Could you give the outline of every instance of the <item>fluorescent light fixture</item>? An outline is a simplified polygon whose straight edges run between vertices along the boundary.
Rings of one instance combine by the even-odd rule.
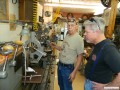
[[[120,3],[119,1],[117,8],[120,8]]]
[[[66,4],[64,3],[69,4],[77,4],[90,5],[100,5],[102,3],[99,1],[93,2],[95,1],[91,1],[87,0],[89,1],[77,0],[45,0],[46,3],[57,3]]]
[[[94,15],[98,15],[103,13],[105,8],[106,7],[101,7],[103,6],[95,8],[95,10],[93,11],[95,11]]]
[[[81,8],[94,9],[100,6],[101,5],[90,5],[78,4],[74,4],[62,3],[46,3],[43,5],[47,6],[56,7],[61,7],[74,8]]]
[[[104,13],[104,11],[105,7],[98,7],[95,11],[94,15],[98,15]],[[120,8],[120,3],[119,1],[117,8]],[[112,7],[108,8],[108,9],[112,9],[110,8]]]

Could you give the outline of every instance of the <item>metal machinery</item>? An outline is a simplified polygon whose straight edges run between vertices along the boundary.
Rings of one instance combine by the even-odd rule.
[[[55,55],[53,55],[51,47],[49,45],[50,41],[54,41],[57,40],[55,36],[55,38],[49,38],[48,34],[51,28],[49,25],[47,25],[43,27],[43,25],[39,25],[39,30],[37,31],[33,31],[32,29],[28,30],[30,31],[30,36],[28,40],[24,43],[21,44],[21,43],[18,44],[14,42],[4,42],[0,43],[0,82],[0,90],[54,90],[49,88],[51,88],[51,84],[50,86],[51,82],[53,87],[54,83],[50,81],[53,81],[54,78],[52,76],[52,80],[51,79],[51,75],[53,75],[54,75],[54,69],[53,71],[54,65],[54,63]],[[27,26],[22,27],[25,28],[24,30],[26,29]],[[25,35],[26,31],[24,31],[24,33]],[[22,36],[19,38],[22,39]],[[19,48],[21,48],[20,52],[19,49]],[[3,49],[6,48],[8,49]],[[8,47],[9,45],[9,49]]]
[[[51,74],[53,70],[52,71],[52,67],[54,67],[54,61],[55,57],[52,53],[52,50],[50,46],[49,45],[49,44],[51,40],[53,41],[54,40],[49,38],[48,34],[50,29],[48,25],[47,24],[47,28],[46,26],[42,27],[42,25],[39,25],[38,31],[33,31],[33,29],[30,30],[30,38],[23,44],[24,48],[24,53],[25,59],[24,63],[23,76],[23,86],[24,90],[50,90],[50,83],[51,79],[50,81]]]
[[[6,42],[4,43],[0,43],[0,90],[19,90],[21,85],[22,71],[22,57],[21,59],[22,55],[20,51],[18,54],[17,50],[18,52],[18,48],[19,46],[18,45],[12,42]]]
[[[50,85],[50,80],[52,65],[55,58],[55,57],[56,56],[52,55],[52,51],[49,45],[50,40],[51,41],[48,35],[49,31],[50,28],[42,27],[43,25],[38,24],[37,21],[37,4],[38,0],[33,0],[33,19],[32,28],[30,32],[30,36],[29,40],[24,43],[24,54],[25,58],[24,67],[24,75],[23,73],[24,77],[23,78],[24,90],[50,90],[49,83]],[[51,90],[53,90],[52,88]]]
[[[46,54],[47,53],[43,52],[43,47],[42,47],[40,42],[38,41],[36,37],[36,33],[33,31],[31,32],[30,33],[30,39],[25,42],[24,46],[29,48],[30,53],[29,51],[30,57],[31,60],[29,61],[32,63],[38,63],[42,56],[46,56]],[[35,57],[36,55],[36,59]]]
[[[47,26],[43,27],[45,25],[40,24],[38,24],[36,20],[37,16],[37,0],[32,0],[34,1],[33,6],[34,4],[33,11],[33,22],[28,22],[28,24],[32,26],[32,29],[28,30],[30,31],[30,36],[28,40],[24,43],[19,45],[14,42],[4,42],[0,43],[0,90],[54,90],[50,88],[51,81],[54,81],[53,79],[54,75],[52,78],[52,80],[51,79],[51,75],[53,75],[54,61],[55,57],[52,52],[52,50],[49,45],[50,40],[51,41],[55,41],[56,40],[56,36],[55,38],[49,38],[48,34],[50,30],[51,29],[49,25],[46,25]],[[27,29],[27,26],[22,24],[27,23],[24,21],[19,21],[17,20],[12,22],[12,21],[6,20],[0,20],[0,22],[7,23],[11,22],[17,24],[23,25],[24,33],[23,31],[21,34],[20,40],[22,40],[22,34],[27,34],[28,32],[28,31],[24,29]],[[7,45],[14,48],[14,49],[9,48],[4,50],[3,47],[5,46]],[[54,85],[53,82],[52,82],[52,86]],[[19,49],[19,48],[21,48],[20,52]]]

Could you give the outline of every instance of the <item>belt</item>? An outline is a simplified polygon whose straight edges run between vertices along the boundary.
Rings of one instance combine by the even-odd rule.
[[[61,62],[57,63],[62,66],[68,67],[73,66],[75,65],[73,64],[65,64]]]

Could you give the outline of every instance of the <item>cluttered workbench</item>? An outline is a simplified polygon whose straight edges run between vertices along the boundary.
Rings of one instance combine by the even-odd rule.
[[[55,56],[53,55],[51,50],[46,50],[44,51],[48,54],[47,55],[42,57],[40,61],[36,63],[31,63],[30,60],[28,52],[27,51],[25,55],[25,53],[22,45],[17,45],[12,42],[7,43],[6,41],[6,43],[2,43],[0,46],[1,47],[0,54],[0,90],[40,90],[45,90],[49,88],[50,88],[50,81],[51,83],[50,77],[52,72],[52,68],[54,65],[53,63],[55,59]]]
[[[47,54],[47,56],[42,57],[39,63],[35,64],[31,64],[30,67],[33,68],[29,71],[27,71],[26,76],[27,77],[23,76],[22,81],[24,90],[53,90],[49,88],[51,88],[51,85],[50,85],[52,81],[51,79],[51,75],[55,74],[53,73],[53,69],[55,64],[54,65],[55,56],[50,54]],[[53,84],[52,82],[52,86],[53,88]]]
[[[21,85],[22,71],[22,61],[23,63],[22,54],[22,49],[23,48],[19,47],[17,49],[17,53],[15,48],[11,48],[15,50],[9,51],[0,51],[0,90],[19,90]],[[8,43],[2,43],[1,45],[0,43],[1,48],[6,44]]]
[[[53,88],[54,70],[54,66],[55,56],[52,49],[51,49],[50,45],[49,45],[51,41],[54,41],[54,39],[49,37],[48,35],[49,31],[47,28],[44,28],[44,30],[40,30],[37,32],[33,31],[32,28],[28,30],[28,26],[29,25],[25,24],[21,33],[20,34],[20,40],[8,42],[0,42],[0,90],[49,90],[54,90],[49,88],[52,86]],[[28,33],[28,31],[29,31],[29,39],[24,42],[22,42],[22,38],[23,34]],[[52,84],[49,83],[53,82],[52,83]],[[56,41],[56,36],[55,39]]]

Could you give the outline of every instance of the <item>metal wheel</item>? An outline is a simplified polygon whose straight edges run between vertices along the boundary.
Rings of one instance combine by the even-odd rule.
[[[111,0],[101,0],[101,4],[102,2],[103,6],[108,7],[112,6],[111,5]],[[120,0],[119,0],[119,1],[120,1]]]

